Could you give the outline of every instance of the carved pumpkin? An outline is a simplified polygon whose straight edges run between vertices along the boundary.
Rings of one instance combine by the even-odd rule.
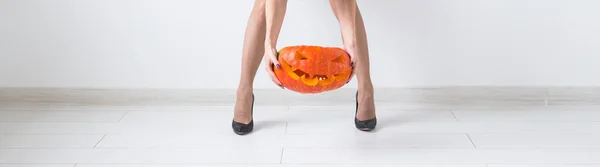
[[[353,69],[350,64],[350,56],[345,50],[335,47],[331,47],[311,46],[302,45],[298,46],[290,46],[282,48],[278,53],[277,57],[282,69],[274,68],[274,72],[279,81],[281,82],[283,87],[293,91],[305,94],[314,94],[337,89],[343,87],[348,81]]]

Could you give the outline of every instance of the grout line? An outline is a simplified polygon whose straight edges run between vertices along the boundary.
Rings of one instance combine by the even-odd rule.
[[[452,110],[450,110],[450,112],[452,115],[455,121],[458,122],[459,121]]]
[[[471,142],[475,149],[476,147],[477,149],[477,147],[470,136],[469,135],[468,133],[465,133]]]
[[[124,115],[123,113],[123,116],[116,122],[121,122],[126,116],[127,114],[128,116],[129,110],[127,113],[126,111]]]
[[[287,115],[288,117],[291,110],[291,106],[289,105],[287,105],[286,117],[287,119]],[[284,135],[287,134],[288,129],[289,121],[286,121],[285,131]],[[282,149],[283,151],[283,148]]]
[[[104,134],[102,138],[95,144],[93,148],[96,148],[99,143],[108,135],[106,134]]]
[[[278,164],[282,164],[283,158],[284,148],[281,149],[280,163]]]

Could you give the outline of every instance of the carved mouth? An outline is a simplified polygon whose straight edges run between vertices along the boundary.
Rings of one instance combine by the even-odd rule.
[[[281,61],[281,63],[283,71],[287,72],[288,75],[295,80],[299,80],[300,79],[303,83],[307,85],[314,86],[318,84],[323,86],[331,84],[335,81],[340,81],[343,79],[348,77],[349,73],[347,74],[342,74],[320,75],[311,75],[299,69],[293,67],[286,62],[285,61]]]
[[[316,79],[320,80],[320,81],[329,79],[330,77],[326,75],[312,75],[312,76],[301,70],[297,69],[296,69],[292,67],[294,73],[298,76],[302,77],[304,76],[305,78],[312,79]],[[330,76],[334,77],[337,75],[332,75]]]

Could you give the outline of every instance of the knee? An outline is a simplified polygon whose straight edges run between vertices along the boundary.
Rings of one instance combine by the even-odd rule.
[[[356,0],[329,0],[330,5],[334,13],[338,14],[339,13],[347,12],[351,10],[356,10],[357,4]]]
[[[266,0],[255,0],[255,4],[254,4],[256,8],[259,8],[264,10],[266,2]]]
[[[329,0],[329,2],[332,7],[348,4],[355,4],[357,3],[356,0]]]
[[[264,13],[266,4],[267,2],[267,0],[254,0],[254,10],[256,11],[260,11],[258,12]]]
[[[254,6],[253,8],[253,12],[261,16],[263,16],[265,13],[266,4],[266,0],[255,0]]]

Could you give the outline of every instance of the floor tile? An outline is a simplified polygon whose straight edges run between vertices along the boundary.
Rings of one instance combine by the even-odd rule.
[[[275,135],[265,135],[254,133],[242,136],[235,135],[230,129],[229,134],[210,135],[210,138],[205,134],[123,134],[109,134],[98,144],[97,148],[280,148],[285,146],[286,137],[283,133]]]
[[[398,149],[390,148],[294,148],[285,148],[283,156],[283,163],[367,163],[375,162],[380,163],[429,163],[433,162],[440,163],[600,163],[600,150],[596,149],[479,149],[447,149],[425,148],[400,148]]]
[[[194,147],[217,148],[228,148],[232,147],[236,148],[255,147],[259,148],[272,147],[365,147],[437,147],[460,148],[472,148],[474,147],[466,134],[406,134],[383,133],[379,134],[344,134],[323,136],[319,134],[307,135],[295,135],[291,134],[283,135],[262,135],[250,134],[246,136],[240,137],[233,134],[229,135],[212,135],[209,139],[204,135],[115,135],[109,134],[98,144],[97,148],[129,148],[152,147]]]
[[[0,122],[0,134],[7,133],[30,134],[166,134],[202,134],[206,135],[217,134],[229,134],[233,133],[231,127],[231,119],[218,122],[212,121],[202,122],[204,121],[191,122],[174,122],[142,123],[131,122],[127,123],[123,122],[118,123],[96,122]],[[286,129],[287,122],[262,121],[262,122],[255,122],[255,134],[284,134]]]
[[[111,122],[116,122],[120,120],[124,116],[126,112],[116,112],[112,111],[104,112],[106,111],[91,112],[69,111],[0,111],[0,121],[21,121],[25,122],[44,121],[65,121],[69,122],[72,121],[79,121],[94,122],[98,121]]]
[[[567,121],[571,122],[575,122],[600,121],[600,109],[576,110],[549,110],[497,110],[493,111],[487,110],[460,110],[452,111],[456,117],[458,121],[483,121],[487,122],[492,121],[512,121],[535,122],[539,121],[550,122],[563,122]]]
[[[561,134],[577,134],[581,133],[588,134],[600,134],[600,122],[380,122],[374,132],[379,133],[509,133],[526,134],[530,133],[535,134],[556,133]],[[349,120],[344,122],[288,122],[287,134],[326,134],[349,133],[365,133],[356,129],[353,122]]]
[[[376,112],[379,122],[408,122],[431,121],[456,121],[452,113],[447,110],[423,109],[403,109],[390,106],[383,106],[379,107],[376,107]],[[302,122],[325,121],[342,121],[353,120],[355,113],[355,108],[351,106],[330,106],[326,107],[308,106],[291,106],[287,121],[294,122]]]
[[[478,148],[489,147],[496,147],[500,148],[513,147],[540,148],[554,147],[573,148],[587,148],[600,147],[600,134],[468,134]]]
[[[474,147],[467,136],[463,134],[413,134],[391,133],[381,133],[377,134],[365,133],[361,134],[357,133],[355,134],[334,134],[323,136],[325,135],[315,134],[310,135],[300,134],[296,135],[290,134],[286,135],[286,148],[295,147],[309,147],[332,148],[336,147],[341,148],[355,147],[356,148],[404,148],[412,147],[417,148],[472,148]]]
[[[206,148],[198,149],[185,149],[181,148],[179,149],[0,149],[0,163],[145,163],[149,164],[168,163],[178,164],[201,163],[279,163],[282,149],[280,148],[265,148],[261,149],[255,148],[248,149],[242,148],[233,148],[229,149],[225,148],[210,149]]]
[[[219,107],[215,107],[212,111],[208,110],[209,108],[205,108],[206,110],[193,111],[195,110],[185,111],[133,111],[129,112],[120,122],[127,123],[131,122],[140,123],[148,122],[155,123],[184,122],[200,122],[213,123],[230,122],[233,118],[233,108],[230,110],[223,110]],[[282,122],[286,121],[286,115],[288,112],[288,106],[264,106],[262,107],[256,107],[253,114],[255,122],[274,121]]]
[[[533,110],[540,109],[542,110],[547,108],[548,107],[544,105],[546,104],[524,105],[511,105],[503,104],[499,103],[501,104],[460,104],[449,106],[448,109],[452,111],[463,110],[483,110],[496,111],[500,110],[504,111],[509,110]]]
[[[0,148],[92,148],[101,140],[104,135],[73,135],[75,134],[67,135],[54,135],[32,134],[0,134]]]

